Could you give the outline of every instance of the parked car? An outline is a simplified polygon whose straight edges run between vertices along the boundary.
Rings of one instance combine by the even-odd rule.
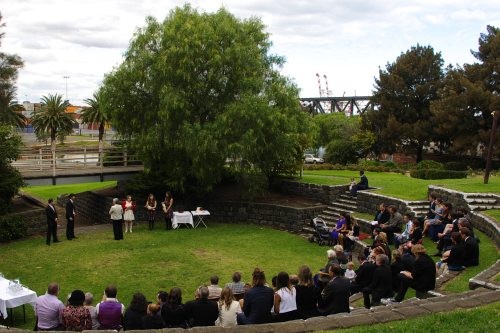
[[[322,158],[316,157],[312,154],[305,154],[304,157],[304,163],[310,163],[314,164],[319,163],[324,163],[324,159]]]

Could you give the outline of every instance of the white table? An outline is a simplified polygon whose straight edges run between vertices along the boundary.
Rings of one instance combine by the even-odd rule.
[[[194,210],[196,211],[191,211],[191,213],[193,216],[194,218],[196,215],[197,219],[194,227],[196,228],[201,224],[207,228],[207,226],[204,221],[204,216],[209,216],[210,214],[211,213],[207,210]]]
[[[25,304],[30,304],[35,307],[37,296],[36,292],[24,287],[20,291],[15,293],[11,293],[8,289],[9,283],[10,281],[4,278],[0,277],[0,311],[4,318],[4,319],[8,317],[7,309],[11,309],[23,305],[23,313]],[[11,317],[11,324],[13,321]]]
[[[192,228],[194,228],[193,217],[192,213],[188,211],[186,212],[173,212],[172,227],[173,229],[177,229],[181,223],[182,224],[191,225]]]

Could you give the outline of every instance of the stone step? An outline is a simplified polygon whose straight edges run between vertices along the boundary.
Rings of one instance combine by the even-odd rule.
[[[352,201],[354,204],[357,200],[357,199],[352,197],[350,194],[340,194],[339,198],[346,200]]]
[[[469,205],[469,208],[474,211],[479,210],[487,210],[496,209],[500,209],[500,205]]]
[[[356,200],[348,199],[340,197],[341,198],[339,198],[335,201],[332,203],[341,203],[349,205],[355,206],[357,205]]]
[[[497,200],[492,198],[467,198],[466,200],[469,205],[485,204],[488,205],[495,205],[497,204]]]
[[[332,208],[336,210],[342,211],[346,211],[351,212],[356,210],[357,208],[357,206],[355,205],[342,203],[338,202],[334,202],[329,205],[328,208]]]

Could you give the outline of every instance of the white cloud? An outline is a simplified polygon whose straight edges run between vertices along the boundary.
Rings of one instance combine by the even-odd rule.
[[[266,26],[274,45],[272,51],[285,57],[288,61],[282,70],[296,81],[304,96],[318,95],[316,72],[328,75],[329,87],[335,94],[370,94],[373,87],[373,78],[386,63],[394,61],[398,55],[418,43],[433,46],[436,51],[441,51],[446,62],[455,64],[474,61],[469,49],[477,49],[477,40],[488,24],[500,26],[500,7],[496,1],[436,0],[380,0],[376,1],[354,0],[274,0],[230,0],[208,1],[191,1],[192,7],[206,11],[214,11],[223,6],[239,18],[260,17]],[[163,20],[175,6],[182,6],[185,1],[159,0],[85,0],[0,0],[6,36],[2,41],[2,51],[19,54],[25,60],[25,67],[20,73],[18,84],[19,98],[35,100],[48,93],[65,93],[65,81],[62,76],[68,76],[68,92],[71,102],[78,104],[98,87],[105,73],[118,64],[135,30],[144,24],[147,14]]]

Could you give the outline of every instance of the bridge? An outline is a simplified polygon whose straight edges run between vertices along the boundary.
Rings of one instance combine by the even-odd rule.
[[[130,152],[125,148],[117,147],[104,148],[101,153],[97,147],[83,147],[79,149],[57,149],[55,155],[48,147],[37,149],[24,149],[17,160],[11,163],[21,174],[28,185],[50,185],[76,183],[115,180],[125,180],[130,178],[134,175],[143,170],[142,161],[134,154]]]
[[[374,105],[371,99],[373,96],[343,96],[341,97],[316,97],[300,98],[302,106],[312,115],[339,112],[345,113],[345,114],[350,116],[363,113],[368,110],[374,110]]]

